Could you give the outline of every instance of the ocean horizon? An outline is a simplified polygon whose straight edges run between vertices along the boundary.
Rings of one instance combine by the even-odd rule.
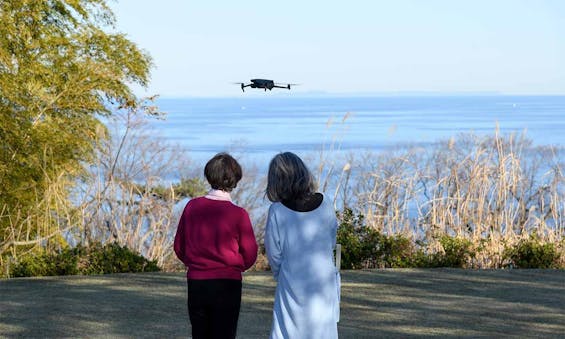
[[[253,162],[265,162],[278,152],[291,151],[303,156],[333,147],[343,153],[378,152],[388,149],[410,145],[425,145],[458,136],[463,133],[471,133],[479,135],[493,135],[498,128],[501,134],[523,134],[536,145],[552,145],[565,148],[565,96],[470,95],[424,96],[282,96],[247,96],[240,97],[210,98],[160,98],[155,102],[166,115],[164,120],[149,120],[152,132],[168,141],[187,149],[194,160],[201,162],[221,151],[237,151]]]

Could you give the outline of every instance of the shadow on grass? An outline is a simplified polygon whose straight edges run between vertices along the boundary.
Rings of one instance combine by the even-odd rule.
[[[565,271],[543,270],[480,271],[449,269],[432,269],[428,270],[396,270],[342,271],[341,320],[339,324],[340,338],[468,337],[562,337],[565,332]],[[190,329],[187,318],[185,276],[181,273],[145,273],[96,276],[29,278],[0,281],[0,337],[125,337],[168,338],[187,337]],[[238,331],[240,338],[267,338],[270,330],[275,283],[268,272],[260,273],[247,273],[244,278],[243,295]]]
[[[188,333],[188,324],[186,306],[186,284],[184,274],[164,274],[125,274],[98,276],[53,277],[17,279],[0,282],[0,336],[31,337],[143,337],[163,338],[186,337]]]
[[[565,332],[565,271],[540,270],[482,271],[447,269],[433,270],[383,270],[343,273],[344,285],[342,289],[342,320],[340,324],[340,337],[418,337],[427,336],[450,337],[504,337],[508,336],[529,337],[563,337]]]

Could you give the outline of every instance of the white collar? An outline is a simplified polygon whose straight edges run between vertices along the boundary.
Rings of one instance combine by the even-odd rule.
[[[212,200],[229,201],[231,202],[231,197],[229,192],[226,192],[221,190],[211,189],[205,197]]]

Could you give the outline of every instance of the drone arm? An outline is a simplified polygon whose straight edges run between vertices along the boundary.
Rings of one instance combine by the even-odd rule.
[[[248,84],[246,85],[243,83],[241,83],[241,88],[243,92],[245,91],[244,88],[247,87],[252,86],[252,84]]]
[[[289,89],[290,91],[291,84],[288,84],[284,86],[276,85],[274,85],[273,88],[280,88]]]

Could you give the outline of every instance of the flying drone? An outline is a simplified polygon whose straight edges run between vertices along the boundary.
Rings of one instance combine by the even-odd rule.
[[[282,84],[276,83],[272,80],[264,79],[250,79],[251,83],[247,84],[241,83],[237,83],[235,84],[240,84],[242,91],[245,91],[245,87],[257,88],[261,88],[265,90],[271,90],[274,88],[285,88],[289,90],[290,90],[291,86],[297,84]]]

